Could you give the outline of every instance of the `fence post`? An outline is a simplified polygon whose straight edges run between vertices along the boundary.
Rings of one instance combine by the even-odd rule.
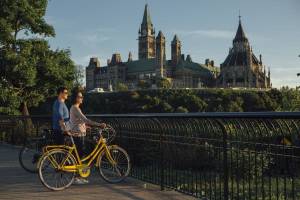
[[[223,173],[223,178],[224,186],[223,190],[224,196],[224,200],[229,200],[229,183],[228,166],[228,152],[227,147],[228,149],[227,142],[227,132],[225,126],[223,122],[223,120],[217,120],[218,124],[219,124],[222,131],[223,139]]]
[[[162,127],[160,121],[156,118],[153,120],[158,124],[159,130],[159,140],[160,140],[159,144],[160,160],[159,166],[160,170],[160,189],[163,190],[164,190],[164,149],[163,138]]]

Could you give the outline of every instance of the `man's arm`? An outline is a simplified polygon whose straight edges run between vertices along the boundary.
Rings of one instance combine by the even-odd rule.
[[[65,131],[66,131],[66,128],[63,115],[64,114],[63,111],[63,105],[64,104],[60,103],[58,105],[58,110],[59,120],[59,124],[62,130]]]

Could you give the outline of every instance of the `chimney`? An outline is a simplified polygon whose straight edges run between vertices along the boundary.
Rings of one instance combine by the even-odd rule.
[[[205,65],[208,66],[209,66],[209,64],[210,60],[208,59],[205,60]]]
[[[108,67],[111,63],[111,60],[109,59],[107,59],[107,65]]]
[[[117,65],[121,63],[122,62],[121,57],[122,56],[118,53],[114,53],[112,56],[111,60],[111,64],[113,65]]]
[[[214,60],[211,60],[210,63],[211,66],[214,67]]]
[[[191,56],[189,55],[187,55],[186,60],[188,62],[192,62]]]
[[[89,66],[94,67],[100,67],[100,62],[98,58],[96,57],[92,57],[91,59],[90,57]]]
[[[181,60],[184,61],[185,59],[185,55],[183,54],[181,54]]]

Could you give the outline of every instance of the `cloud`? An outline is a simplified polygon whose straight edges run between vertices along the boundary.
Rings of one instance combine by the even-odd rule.
[[[79,32],[74,35],[70,36],[72,37],[76,40],[80,41],[83,44],[81,45],[90,46],[97,46],[102,43],[108,41],[112,39],[110,35],[114,32],[115,32],[115,29],[111,28],[95,28],[97,29],[87,31]]]
[[[94,33],[96,34],[89,34],[80,36],[81,39],[82,37],[82,40],[87,42],[88,43],[99,43],[110,40],[111,38],[107,36],[102,36],[98,34]]]
[[[283,86],[287,86],[287,85],[291,87],[295,87],[300,85],[300,79],[298,76],[297,78],[297,73],[300,72],[300,71],[297,66],[282,67],[276,66],[272,66],[271,69],[271,80],[273,84],[273,86],[279,88]],[[284,73],[284,77],[283,75]]]
[[[91,57],[97,57],[96,54],[89,54],[91,55],[87,55],[80,57],[73,57],[73,61],[74,60],[76,64],[84,66],[87,66]]]
[[[185,36],[201,36],[213,38],[222,39],[232,39],[234,36],[234,32],[226,30],[219,30],[211,29],[209,30],[191,30],[187,31],[185,30],[173,31],[174,33]]]

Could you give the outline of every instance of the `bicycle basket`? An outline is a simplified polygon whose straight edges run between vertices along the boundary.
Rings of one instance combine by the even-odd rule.
[[[114,140],[116,136],[116,132],[114,128],[111,126],[107,124],[106,128],[103,129],[101,135],[102,133],[102,136],[106,139],[107,143],[108,144],[109,144]]]
[[[116,136],[116,132],[114,128],[111,126],[107,124],[106,128],[102,129],[101,129],[98,127],[94,127],[90,130],[91,132],[91,134],[89,134],[91,137],[91,139],[97,141],[99,138],[100,137],[99,133],[101,130],[101,136],[106,139],[107,144],[109,144],[114,140]]]

